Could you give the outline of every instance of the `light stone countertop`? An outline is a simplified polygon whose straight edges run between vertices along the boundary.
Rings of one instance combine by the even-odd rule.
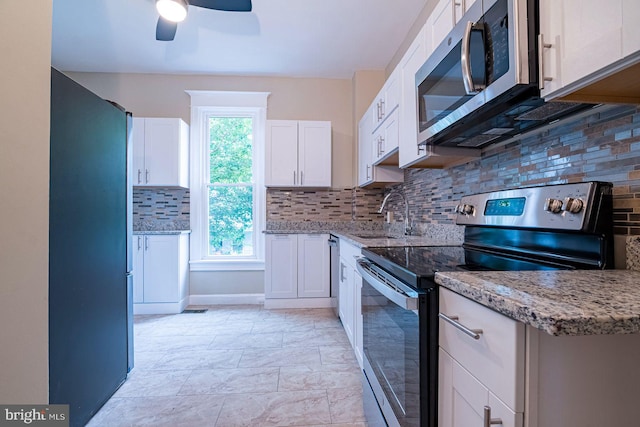
[[[417,246],[446,246],[461,245],[460,241],[447,239],[447,236],[440,236],[436,238],[429,236],[392,236],[384,237],[385,233],[359,233],[355,234],[340,232],[332,232],[341,239],[344,239],[353,245],[360,248],[369,247],[394,247]]]
[[[134,230],[132,235],[169,235],[190,234],[192,230]]]
[[[438,284],[509,317],[535,327],[552,335],[587,335],[632,334],[640,333],[640,272],[625,270],[580,270],[576,271],[530,271],[508,272],[437,272],[435,279]]]

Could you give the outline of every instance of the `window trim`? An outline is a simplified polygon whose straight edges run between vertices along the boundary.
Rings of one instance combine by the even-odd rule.
[[[270,93],[264,92],[190,91],[186,91],[191,97],[190,158],[191,224],[192,230],[190,242],[190,271],[231,271],[264,270],[265,248],[264,230],[266,219],[266,190],[264,184],[265,135],[267,99]],[[208,145],[204,143],[208,128],[208,118],[212,114],[222,116],[236,116],[240,114],[251,116],[254,121],[254,141],[253,154],[257,159],[254,164],[254,208],[255,216],[254,231],[255,245],[253,257],[219,257],[213,258],[208,255],[208,215],[205,211],[208,189],[202,178],[208,163]]]

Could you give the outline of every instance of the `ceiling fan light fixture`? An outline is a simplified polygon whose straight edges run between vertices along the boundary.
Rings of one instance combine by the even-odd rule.
[[[156,7],[161,17],[169,21],[174,22],[179,22],[183,21],[186,17],[187,13],[187,8],[188,4],[186,0],[156,0]]]

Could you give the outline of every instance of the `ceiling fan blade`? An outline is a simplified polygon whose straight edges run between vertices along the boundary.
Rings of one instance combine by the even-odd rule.
[[[160,16],[157,23],[156,32],[156,40],[161,41],[170,41],[174,40],[177,28],[177,23],[169,21],[161,17]]]
[[[210,9],[225,11],[240,12],[251,12],[252,8],[252,4],[251,0],[189,0],[189,6],[195,6]]]

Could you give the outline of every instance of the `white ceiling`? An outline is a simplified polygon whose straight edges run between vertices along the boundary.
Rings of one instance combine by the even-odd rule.
[[[189,6],[187,20],[179,24],[174,42],[155,41],[155,29],[158,16],[155,7],[155,0],[53,0],[53,27],[52,66],[64,71],[249,75],[341,78],[351,78],[355,70],[384,69],[401,44],[427,0],[253,0],[253,13],[224,12]]]

